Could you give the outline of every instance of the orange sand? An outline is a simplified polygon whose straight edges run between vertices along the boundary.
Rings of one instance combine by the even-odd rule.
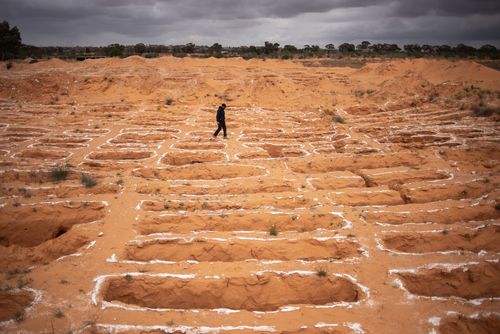
[[[499,108],[500,72],[471,61],[421,60],[373,60],[361,68],[322,67],[320,62],[268,60],[164,58],[150,59],[133,57],[72,62],[52,60],[32,64],[14,63],[12,70],[0,65],[0,298],[0,332],[107,333],[226,333],[489,333],[500,332],[499,210],[500,180],[500,114],[479,118],[471,109],[479,103]],[[216,106],[225,101],[228,139],[213,139]],[[58,165],[68,172],[57,181],[54,172]],[[98,184],[82,184],[89,178]]]

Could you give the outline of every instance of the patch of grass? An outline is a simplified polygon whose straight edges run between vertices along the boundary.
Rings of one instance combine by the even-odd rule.
[[[468,233],[466,233],[462,236],[467,239],[471,239],[473,237]]]
[[[450,232],[446,229],[445,229],[440,232],[444,235],[446,235]]]
[[[496,203],[498,204],[495,204],[495,209],[498,211],[500,211],[500,203]]]
[[[61,284],[69,284],[69,280],[68,282],[66,279],[62,279],[58,282]]]
[[[170,208],[169,204],[166,202],[165,202],[163,206],[165,208],[163,209],[167,209],[166,210]]]
[[[20,289],[21,289],[28,286],[32,283],[32,280],[30,279],[26,279],[22,277],[18,279],[17,284],[17,288]]]
[[[353,238],[356,236],[353,234],[348,234],[347,237],[349,238]]]
[[[317,276],[322,277],[326,277],[328,273],[327,273],[326,269],[322,268],[318,268],[316,272]]]
[[[89,174],[81,174],[80,180],[83,185],[87,188],[91,188],[94,187],[97,183],[97,181]]]
[[[338,115],[334,115],[333,117],[332,115],[332,120],[336,122],[341,124],[345,124],[346,123],[344,119],[340,116]]]
[[[292,221],[298,220],[297,219],[300,217],[298,215],[294,215],[291,217]]]
[[[439,93],[435,91],[434,91],[430,93],[428,99],[429,102],[435,102],[435,100],[439,97]]]
[[[167,98],[165,101],[165,105],[172,105],[173,103],[173,99],[171,98]]]
[[[52,179],[56,181],[66,180],[69,174],[69,169],[68,167],[63,165],[61,165],[54,167],[50,172],[51,179]]]
[[[13,203],[14,208],[15,207],[19,207],[21,204],[18,202],[14,202],[16,203]]]
[[[272,236],[276,236],[278,235],[278,231],[276,225],[273,224],[270,229],[269,232],[270,235]]]
[[[23,321],[27,318],[26,317],[24,312],[17,312],[14,317],[15,322],[19,322],[18,323]]]
[[[0,287],[0,291],[10,291],[14,289],[12,286],[8,285]]]
[[[121,186],[125,183],[124,182],[122,179],[120,179],[116,181],[116,185]]]
[[[62,312],[64,311],[58,310],[54,312],[53,315],[56,318],[60,318],[58,319],[65,317],[65,314]]]
[[[31,272],[31,269],[22,269],[16,268],[18,269],[8,270],[6,274],[6,279],[8,280],[13,278],[17,276],[17,275],[21,275],[26,274]]]
[[[167,322],[166,325],[166,326],[173,327],[175,324],[173,320],[171,320]]]
[[[124,277],[125,280],[129,282],[133,280],[133,278],[130,274],[126,274]]]
[[[354,93],[355,96],[359,98],[364,96],[365,92],[360,90],[356,90]]]
[[[485,105],[484,103],[480,103],[480,104],[473,106],[472,109],[473,115],[477,117],[488,117],[494,115],[500,115],[500,108],[498,107],[494,107]]]
[[[376,91],[372,89],[368,89],[366,92],[367,94],[371,94],[375,92]]]

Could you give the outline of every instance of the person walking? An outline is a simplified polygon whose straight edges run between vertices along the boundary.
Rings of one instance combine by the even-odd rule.
[[[222,130],[221,129],[223,130],[224,138],[227,138],[226,128],[225,119],[225,112],[226,104],[223,103],[218,109],[216,115],[216,119],[218,126],[218,127],[214,134],[213,133],[214,138],[217,137],[218,133]]]

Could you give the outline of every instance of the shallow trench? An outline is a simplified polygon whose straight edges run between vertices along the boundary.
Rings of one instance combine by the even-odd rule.
[[[469,318],[462,315],[459,315],[455,317],[449,317],[442,320],[439,326],[439,333],[444,334],[489,334],[500,333],[500,315],[493,315],[481,317],[474,317]]]
[[[472,299],[496,297],[500,297],[500,263],[484,262],[476,265],[470,265],[449,270],[443,268],[421,269],[414,273],[397,273],[403,282],[406,289],[412,293],[417,295],[428,296],[449,297],[453,296],[468,299]]]
[[[7,206],[0,209],[0,245],[7,246],[15,244],[24,247],[34,247],[48,240],[56,238],[66,233],[73,225],[78,224],[89,223],[103,218],[105,214],[105,205],[100,202],[65,202],[54,204],[45,204],[14,206]]]
[[[141,150],[137,151],[129,150],[125,150],[121,151],[117,150],[111,150],[109,151],[96,151],[89,154],[88,158],[92,160],[139,160],[148,158],[154,155],[154,151]]]
[[[197,239],[190,241],[186,241],[182,239],[158,239],[130,244],[126,248],[126,256],[128,260],[147,261],[154,260],[177,261],[191,260],[200,261],[219,261],[223,262],[240,261],[251,259],[264,260],[301,260],[342,259],[360,256],[359,244],[351,240],[339,239],[318,240],[314,239],[290,240],[266,240],[236,239],[229,240]]]
[[[197,152],[193,151],[192,152],[188,151],[185,152],[181,151],[179,152],[168,152],[165,156],[161,158],[161,163],[168,165],[173,165],[177,166],[201,163],[218,161],[222,161],[226,160],[226,155],[221,152],[209,152],[201,151]]]
[[[261,212],[249,212],[245,213],[241,213],[214,215],[175,215],[149,216],[143,219],[138,225],[139,231],[143,234],[160,233],[165,232],[188,233],[201,230],[210,231],[269,231],[274,226],[277,232],[284,231],[299,231],[304,232],[322,228],[325,229],[333,229],[342,228],[345,223],[344,219],[338,215],[326,214],[312,214],[308,213],[294,214]]]
[[[196,164],[192,166],[155,168],[140,168],[133,171],[133,175],[139,177],[150,179],[163,180],[217,180],[227,178],[248,177],[253,176],[264,175],[265,171],[263,168],[255,166],[230,164],[226,165],[222,164]]]
[[[500,226],[496,225],[492,225],[473,231],[463,232],[442,230],[442,232],[425,233],[411,232],[390,233],[383,236],[382,240],[386,248],[398,251],[412,253],[418,253],[459,250],[465,250],[473,252],[487,251],[500,252]]]
[[[23,290],[13,290],[11,291],[0,291],[0,321],[5,321],[13,319],[19,319],[23,318],[25,313],[25,309],[33,302],[34,296],[32,292]]]
[[[305,304],[322,305],[337,302],[356,302],[362,298],[363,293],[357,285],[347,278],[330,275],[323,277],[316,275],[302,275],[298,274],[282,275],[270,272],[259,275],[254,275],[239,277],[206,278],[200,277],[190,279],[174,277],[143,276],[127,276],[110,279],[105,286],[103,294],[103,299],[108,302],[117,301],[138,306],[152,308],[189,309],[210,309],[225,308],[238,310],[259,311],[273,311],[284,305]]]

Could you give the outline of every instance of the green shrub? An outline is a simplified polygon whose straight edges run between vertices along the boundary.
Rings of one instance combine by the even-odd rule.
[[[272,225],[269,231],[269,234],[272,236],[276,236],[278,235],[278,231],[276,225]]]
[[[56,310],[58,311],[54,312],[54,314],[53,314],[55,318],[63,318],[65,316],[63,312],[60,310]]]
[[[488,117],[494,115],[492,114],[500,115],[500,108],[496,107],[487,106],[483,103],[478,105],[477,105],[472,108],[473,114],[474,116],[479,117]]]
[[[358,90],[354,92],[355,96],[359,98],[364,96],[365,92],[360,90]]]
[[[87,174],[81,174],[81,175],[80,179],[82,184],[87,188],[91,188],[95,186],[97,183],[97,182],[91,175]]]
[[[50,171],[50,175],[53,180],[57,181],[66,180],[69,174],[69,170],[67,166],[60,165],[55,167]]]
[[[325,269],[321,268],[317,270],[316,273],[319,277],[326,277],[327,275],[327,271]]]
[[[338,115],[334,115],[333,117],[332,115],[332,120],[333,120],[338,123],[345,124],[345,120],[340,116]]]

